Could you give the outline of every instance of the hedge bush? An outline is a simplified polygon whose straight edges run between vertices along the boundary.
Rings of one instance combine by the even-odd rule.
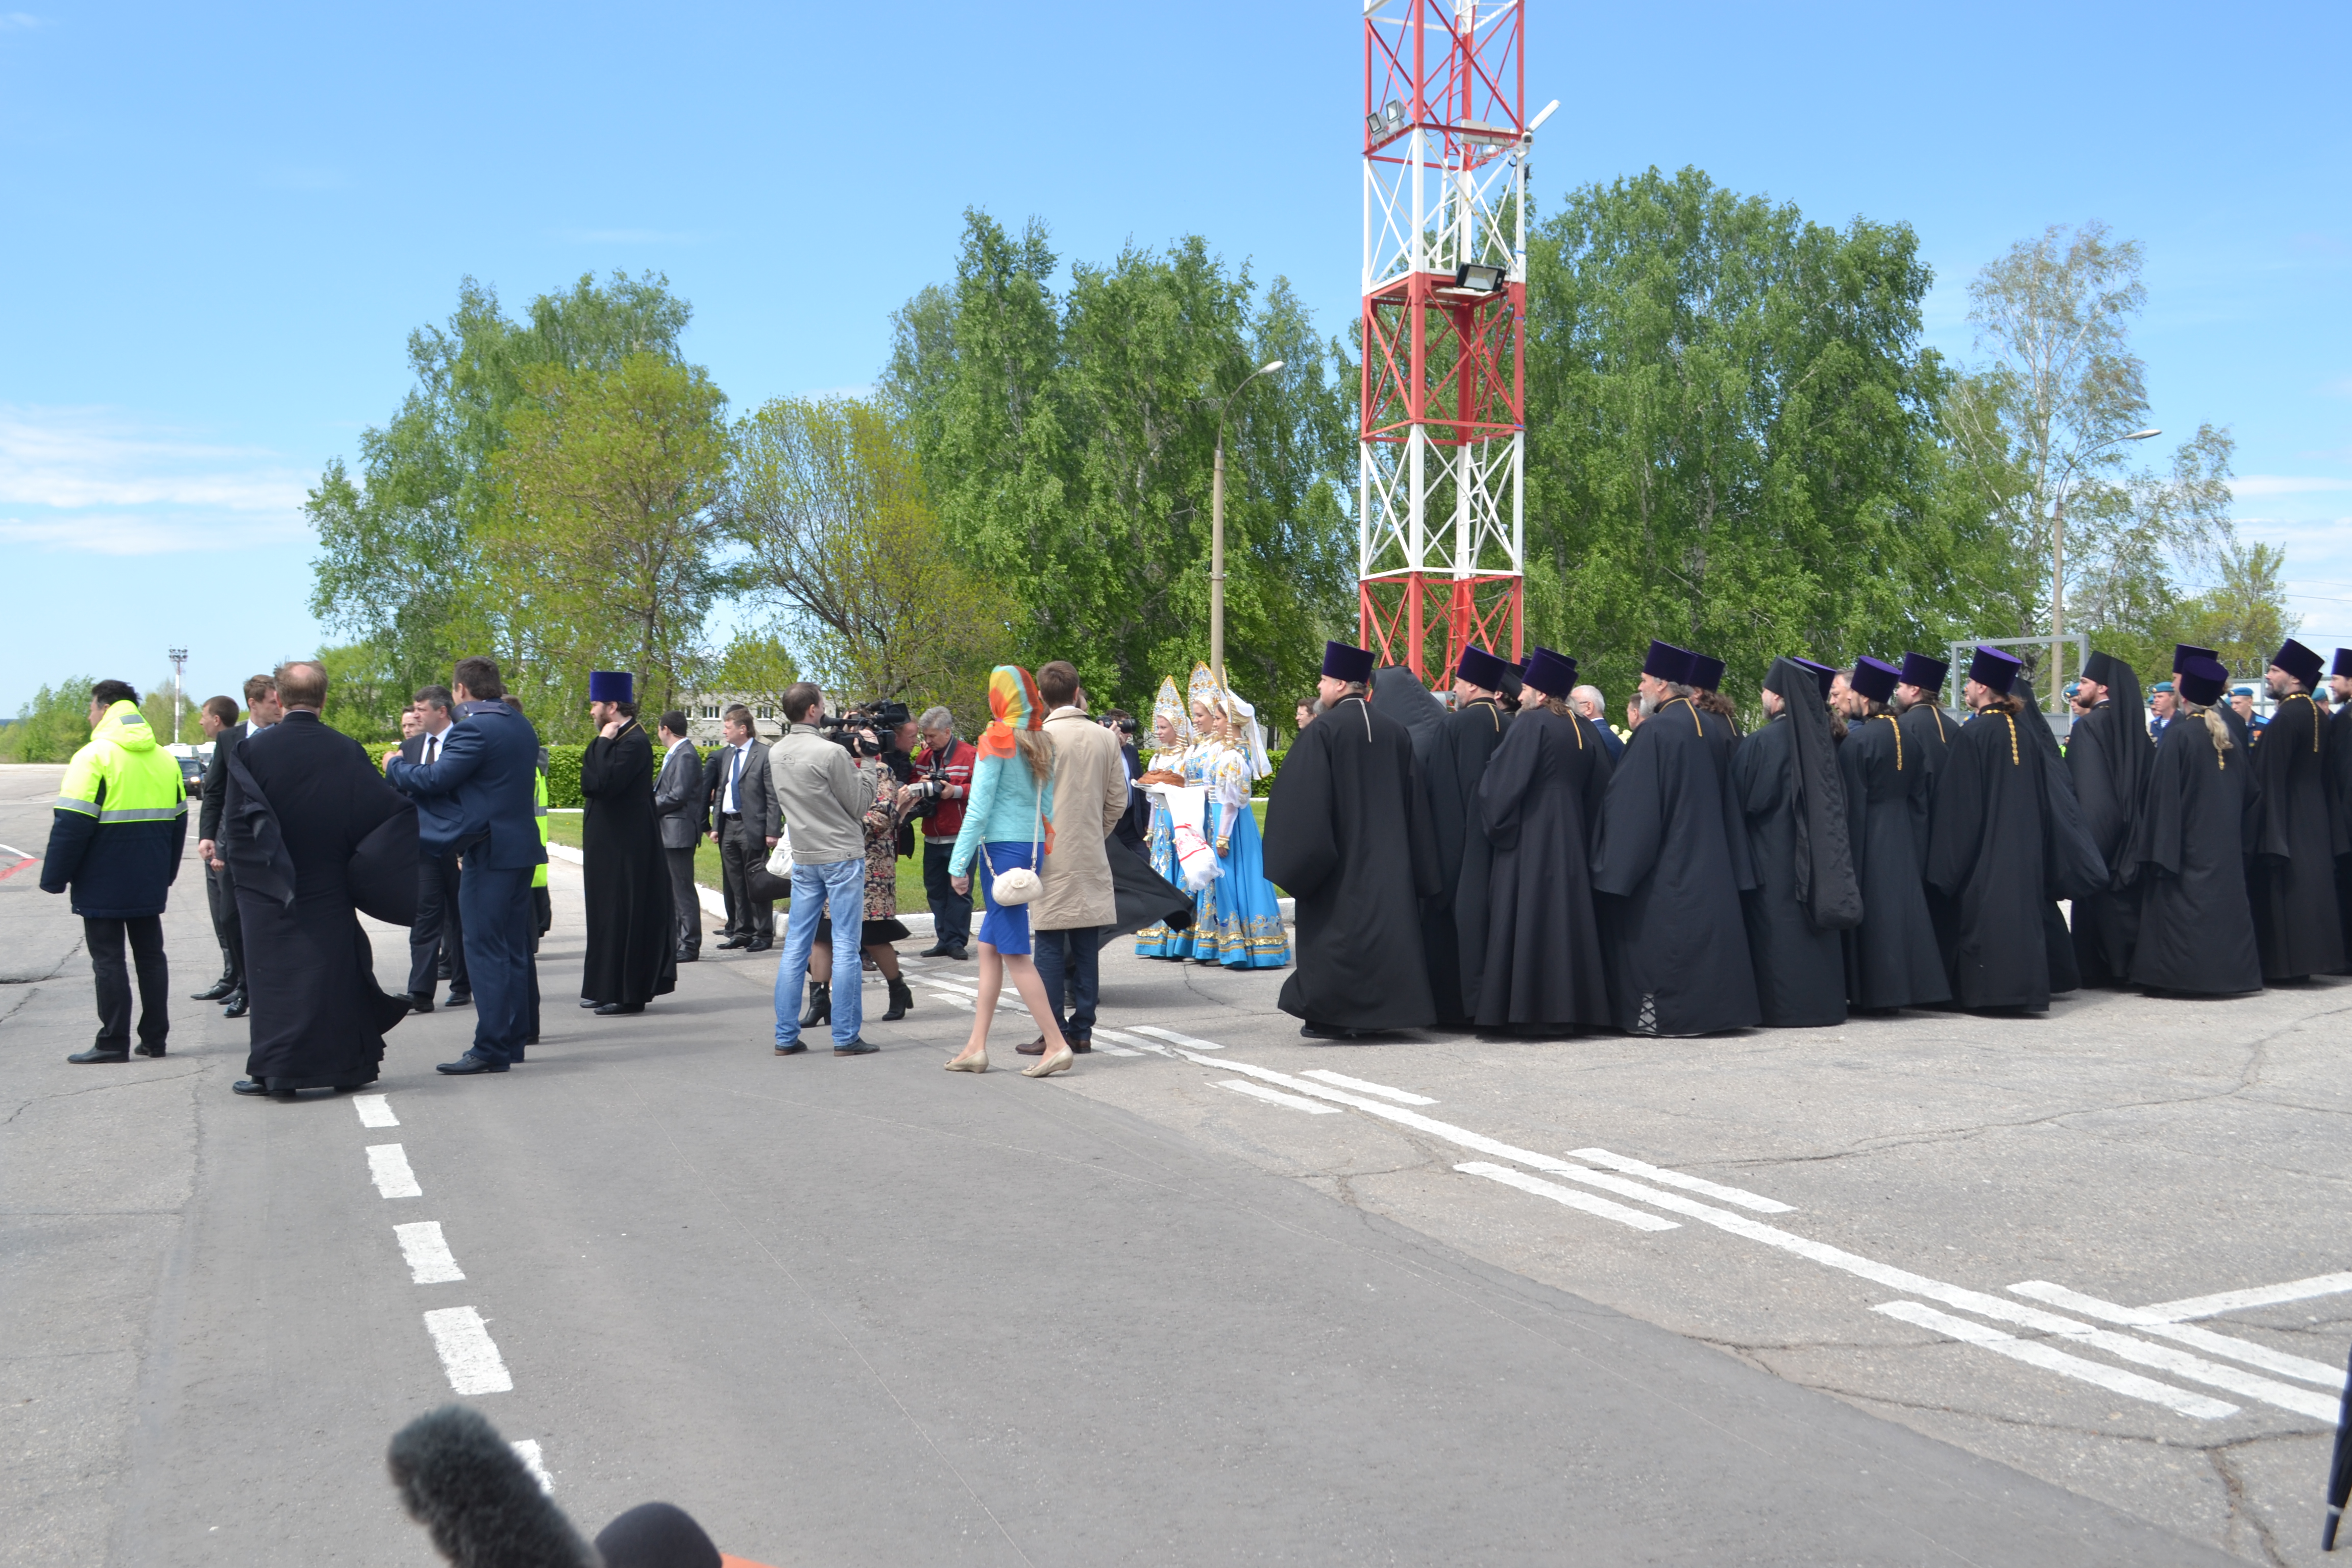
[[[581,773],[585,744],[561,744],[549,747],[548,775],[549,804],[551,807],[579,808],[584,805],[581,789]]]

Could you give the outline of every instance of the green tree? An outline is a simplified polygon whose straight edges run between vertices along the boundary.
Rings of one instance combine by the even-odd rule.
[[[1531,236],[1528,271],[1527,527],[1530,639],[1579,652],[1605,689],[1629,688],[1650,637],[1685,643],[1727,659],[1734,689],[1751,689],[1777,655],[1801,653],[1829,660],[1934,645],[1968,620],[2001,572],[2000,538],[1949,472],[1935,420],[1948,373],[1921,342],[1921,302],[1932,279],[1907,226],[1857,219],[1843,232],[1805,221],[1795,208],[1722,190],[1694,168],[1670,177],[1654,171],[1579,191]]]
[[[828,689],[856,700],[896,698],[917,705],[971,689],[994,658],[1008,657],[1014,643],[1005,616],[958,559],[930,504],[907,424],[870,400],[787,398],[774,400],[738,424],[727,513],[730,531],[747,556],[740,581],[782,616],[803,667]]]
[[[501,505],[475,531],[484,589],[501,607],[514,663],[524,675],[530,710],[562,732],[577,721],[591,665],[631,669],[641,704],[656,712],[690,688],[705,621],[724,578],[716,553],[722,528],[719,506],[729,455],[723,396],[703,370],[653,353],[631,353],[604,369],[536,368],[523,377],[528,398],[507,414],[507,442],[492,460]]]
[[[2301,619],[2285,612],[2284,551],[2273,544],[2231,541],[2222,548],[2216,564],[2221,579],[2213,587],[2180,605],[2177,636],[2167,639],[2214,647],[2238,678],[2259,679],[2277,649],[2299,626]],[[2164,648],[2145,667],[2161,668],[2168,664],[2169,648]]]
[[[0,731],[0,763],[66,763],[89,738],[89,710],[95,677],[70,677],[53,687],[43,685],[33,699],[21,707],[15,721]]]
[[[769,717],[778,717],[785,691],[800,679],[799,666],[788,644],[772,631],[738,630],[727,644],[702,666],[698,686],[702,691],[737,693],[756,711],[765,709]]]
[[[1309,680],[1326,632],[1353,624],[1351,529],[1343,498],[1353,491],[1352,393],[1344,352],[1315,336],[1307,312],[1284,279],[1258,291],[1246,267],[1230,269],[1194,235],[1160,252],[1129,247],[1107,265],[1075,264],[1066,296],[1050,288],[1057,259],[1035,220],[1016,239],[987,215],[971,211],[953,284],[920,292],[900,313],[886,388],[910,420],[927,485],[953,544],[1009,613],[1018,658],[1071,659],[1094,691],[1132,708],[1145,706],[1161,674],[1181,673],[1207,654],[1212,455],[1221,411],[1226,416],[1227,665],[1244,691],[1270,700]],[[1225,408],[1223,399],[1253,369],[1276,358],[1287,365]]]

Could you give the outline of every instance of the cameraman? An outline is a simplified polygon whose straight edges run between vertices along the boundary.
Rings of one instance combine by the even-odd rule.
[[[949,868],[954,844],[962,823],[976,753],[973,746],[954,737],[952,714],[943,706],[928,709],[918,721],[923,745],[913,762],[924,776],[900,790],[901,805],[912,805],[923,821],[923,871],[927,897],[934,920],[935,942],[920,955],[967,959],[971,928],[971,899],[954,890]]]

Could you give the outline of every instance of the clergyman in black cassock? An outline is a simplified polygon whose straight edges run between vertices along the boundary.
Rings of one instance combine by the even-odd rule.
[[[1592,863],[1592,888],[1612,901],[1597,906],[1610,969],[1612,1010],[1620,1028],[1639,1035],[1692,1036],[1757,1026],[1761,1020],[1747,945],[1735,854],[1746,860],[1745,827],[1698,713],[1686,697],[1690,653],[1655,641],[1643,668],[1642,693],[1653,710],[1633,732],[1608,783]]]
[[[2176,693],[2192,706],[2181,708],[2158,743],[2147,794],[2117,874],[2135,882],[2141,900],[2129,980],[2151,990],[2204,995],[2245,994],[2262,989],[2263,974],[2246,882],[2246,862],[2257,824],[2252,761],[2212,706],[2227,689],[2227,671],[2218,661],[2200,658],[2177,675]]]
[[[2095,650],[2085,663],[2082,678],[2105,690],[2094,708],[2074,723],[2065,754],[2085,830],[2113,871],[2122,872],[2155,762],[2155,748],[2145,723],[2137,675],[2126,662]],[[2074,900],[2072,908],[2072,943],[2083,984],[2116,988],[2130,982],[2132,947],[2137,939],[2139,896],[2136,888],[2110,886]]]
[[[587,936],[582,990],[583,1005],[634,1012],[675,987],[677,944],[668,868],[660,838],[652,790],[652,743],[634,715],[608,709],[618,727],[589,742],[582,762],[583,873]],[[600,703],[630,704],[628,672],[593,672],[591,698]]]
[[[1906,652],[1894,703],[1907,765],[1919,770],[1912,797],[1917,862],[1938,949],[1948,973],[1957,936],[1957,916],[1948,900],[1924,882],[1927,862],[1934,800],[1940,771],[1958,728],[1941,708],[1941,696],[1949,661],[1914,652]]]
[[[1444,759],[1453,777],[1449,788],[1463,805],[1459,835],[1449,844],[1445,823],[1437,822],[1441,877],[1450,898],[1450,914],[1456,942],[1455,963],[1464,1017],[1475,1018],[1486,949],[1492,851],[1480,823],[1479,789],[1490,758],[1502,742],[1514,716],[1503,706],[1501,692],[1523,686],[1514,667],[1475,646],[1465,648],[1457,665],[1456,708],[1447,718]]]
[[[224,856],[235,877],[251,1007],[247,1093],[284,1093],[307,1088],[355,1088],[378,1079],[386,1033],[408,1015],[409,998],[382,991],[358,909],[405,926],[413,918],[418,879],[415,808],[384,781],[358,742],[322,724],[297,664],[279,675],[285,719],[238,742],[230,756],[222,824]]]
[[[1937,1005],[1950,1000],[1949,984],[1928,912],[1914,816],[1926,785],[1924,765],[1906,744],[1901,723],[1886,707],[1899,676],[1894,666],[1864,657],[1849,675],[1848,733],[1838,751],[1847,795],[1848,833],[1862,903],[1863,920],[1843,935],[1848,1002],[1853,1008],[1870,1011]]]
[[[2266,981],[2297,980],[2345,967],[2343,930],[2336,896],[2335,827],[2328,793],[2320,715],[2308,694],[2325,668],[2316,653],[2290,638],[2274,658],[2267,676],[2276,705],[2252,753],[2261,813],[2249,884],[2255,933]]]
[[[2348,964],[2352,964],[2352,648],[2338,647],[2335,650],[2331,684],[2337,706],[2328,722],[2324,753],[2329,764],[2329,791],[2335,827],[2336,874],[2341,929],[2346,938]]]
[[[1447,868],[1457,870],[1466,818],[1475,811],[1475,796],[1466,799],[1457,791],[1448,755],[1448,709],[1409,668],[1392,665],[1377,670],[1369,693],[1375,710],[1402,724],[1412,736],[1416,773],[1428,808],[1438,853],[1441,876],[1438,894],[1421,900],[1420,919],[1426,967],[1437,1024],[1454,1025],[1465,1022],[1452,878]]]
[[[1417,779],[1409,731],[1375,711],[1360,693],[1372,670],[1370,652],[1336,643],[1327,646],[1321,695],[1326,710],[1295,740],[1271,790],[1264,842],[1265,873],[1296,899],[1297,963],[1281,988],[1279,1006],[1305,1021],[1309,1034],[1423,1027],[1434,1021],[1418,915],[1419,901],[1439,891],[1435,837]]]
[[[1761,1022],[1770,1027],[1826,1026],[1843,1022],[1847,1012],[1843,933],[1862,920],[1863,908],[1848,838],[1849,816],[1822,686],[1815,671],[1783,658],[1775,661],[1763,685],[1768,722],[1743,740],[1730,759],[1733,787],[1748,833],[1758,885],[1741,896]]]
[[[1531,694],[1488,762],[1478,785],[1479,826],[1492,853],[1476,1026],[1535,1033],[1608,1026],[1612,1021],[1606,967],[1592,902],[1589,863],[1591,826],[1598,820],[1613,767],[1592,726],[1568,707],[1577,677],[1573,661],[1538,647],[1529,656],[1522,681]]]

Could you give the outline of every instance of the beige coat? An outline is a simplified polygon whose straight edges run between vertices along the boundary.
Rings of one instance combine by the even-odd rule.
[[[1103,843],[1126,812],[1128,786],[1117,738],[1078,707],[1055,710],[1043,726],[1055,752],[1053,803],[1054,846],[1044,865],[1042,893],[1029,907],[1033,930],[1065,930],[1113,925],[1117,921],[1115,890]]]

